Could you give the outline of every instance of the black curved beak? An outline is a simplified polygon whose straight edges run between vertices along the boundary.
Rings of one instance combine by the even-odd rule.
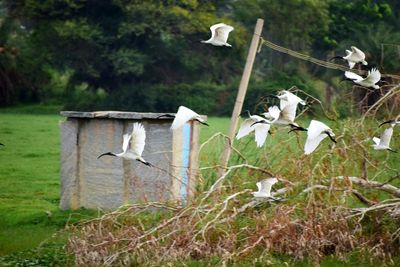
[[[261,123],[267,123],[263,121],[256,121],[258,122],[253,122],[255,123],[251,124],[250,128],[251,127],[256,124]]]
[[[209,126],[209,124],[205,122],[200,122],[199,120],[200,123],[204,125]]]
[[[385,124],[389,124],[394,122],[394,120],[389,120],[387,121],[386,121],[382,123],[378,126],[378,128]]]
[[[175,115],[168,114],[165,114],[161,115],[155,118],[158,119],[163,117],[170,118],[175,118]]]
[[[344,60],[343,57],[344,56],[335,56],[330,58],[329,57],[328,61],[331,61],[335,59],[339,59]]]
[[[109,156],[117,156],[113,153],[111,152],[107,152],[105,153],[104,153],[98,156],[97,159],[99,159],[104,156],[108,155]]]

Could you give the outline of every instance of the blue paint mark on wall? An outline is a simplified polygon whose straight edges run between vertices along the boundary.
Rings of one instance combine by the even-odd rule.
[[[182,157],[182,182],[180,190],[180,194],[183,202],[187,201],[188,181],[188,176],[189,158],[190,154],[191,132],[191,125],[190,123],[186,123],[183,127],[183,131],[182,138],[183,136]]]

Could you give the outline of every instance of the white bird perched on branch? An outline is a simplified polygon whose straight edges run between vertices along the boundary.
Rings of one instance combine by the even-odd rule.
[[[255,140],[258,148],[259,147],[260,147],[264,144],[268,134],[271,124],[271,122],[260,116],[256,115],[251,115],[249,111],[247,109],[247,112],[249,116],[249,118],[244,121],[241,125],[237,134],[236,137],[238,140],[254,131],[255,131]],[[259,122],[261,121],[265,122],[261,124],[253,125],[257,122]]]
[[[231,26],[223,23],[220,23],[213,25],[210,27],[211,33],[211,37],[210,39],[205,41],[200,41],[203,43],[207,43],[211,44],[215,46],[226,46],[231,47],[231,45],[227,43],[227,40],[230,32],[234,30],[235,29]]]
[[[123,143],[122,148],[123,152],[116,154],[111,152],[107,152],[102,154],[98,156],[98,159],[106,155],[119,157],[130,160],[136,160],[148,166],[152,166],[153,165],[143,159],[141,155],[142,155],[144,148],[146,135],[145,130],[142,124],[137,122],[133,124],[133,129],[131,134],[123,134]]]
[[[366,87],[371,87],[375,89],[379,89],[380,87],[375,83],[379,82],[381,78],[381,74],[379,70],[375,68],[374,68],[369,71],[368,70],[368,74],[366,78],[364,78],[361,76],[352,72],[348,71],[345,72],[345,77],[349,80],[350,80],[359,85]]]
[[[257,192],[252,192],[253,196],[257,198],[271,198],[271,190],[273,185],[278,182],[278,179],[274,177],[270,177],[272,178],[268,178],[256,183],[258,190]]]
[[[368,64],[366,60],[365,62],[365,53],[356,47],[355,46],[351,46],[351,52],[350,50],[346,50],[346,56],[337,56],[330,59],[338,58],[343,59],[347,61],[349,65],[350,70],[351,69],[358,63],[363,63],[361,64],[366,65]]]
[[[376,143],[372,145],[375,150],[388,150],[396,153],[396,151],[395,151],[389,147],[390,141],[393,134],[393,129],[395,125],[393,122],[390,127],[384,130],[380,137],[381,138],[373,137],[373,142]]]

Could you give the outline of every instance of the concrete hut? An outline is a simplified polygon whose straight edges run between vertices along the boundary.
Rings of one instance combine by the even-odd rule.
[[[94,208],[113,209],[124,204],[151,201],[185,201],[194,191],[196,172],[198,168],[199,130],[199,124],[195,122],[187,123],[183,128],[171,131],[170,126],[172,122],[171,118],[156,118],[163,114],[153,113],[121,112],[116,111],[88,112],[62,111],[61,115],[67,118],[60,124],[61,136],[61,196],[60,205],[61,209]],[[98,154],[110,151],[118,152],[122,151],[122,135],[132,130],[132,122],[140,121],[146,129],[146,142],[143,157],[156,167],[152,168],[135,161],[130,161],[115,157],[104,157],[97,159]]]

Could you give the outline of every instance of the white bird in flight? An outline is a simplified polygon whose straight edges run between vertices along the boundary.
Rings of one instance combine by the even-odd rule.
[[[254,131],[255,133],[255,140],[258,148],[259,147],[260,147],[264,144],[268,134],[271,124],[271,122],[260,116],[256,115],[251,115],[249,111],[247,110],[249,117],[248,119],[244,120],[244,121],[241,125],[237,134],[236,137],[238,140]],[[253,125],[257,122],[261,121],[265,122],[264,123]]]
[[[322,140],[328,137],[330,138],[332,142],[336,143],[336,140],[334,139],[335,135],[330,127],[329,127],[325,124],[321,122],[316,120],[312,120],[310,123],[309,127],[307,129],[307,139],[305,144],[304,151],[306,155],[310,154],[315,150]]]
[[[271,198],[271,189],[274,184],[278,182],[278,179],[274,177],[270,178],[268,178],[256,183],[258,190],[257,192],[252,192],[253,196],[257,198]]]
[[[200,115],[188,108],[181,105],[178,109],[177,113],[174,115],[168,114],[164,114],[157,117],[157,118],[166,117],[174,118],[173,122],[170,128],[172,130],[174,130],[180,128],[186,123],[191,120],[195,120],[204,125],[209,126],[202,117],[201,115]]]
[[[329,127],[325,124],[321,122],[316,120],[312,120],[310,123],[309,127],[306,129],[293,129],[293,131],[307,131],[307,139],[304,148],[304,152],[306,155],[310,154],[317,148],[321,141],[327,137],[329,137],[332,142],[336,143],[336,140],[334,139],[335,135],[330,127]]]
[[[361,64],[366,65],[368,64],[366,60],[365,62],[365,53],[356,47],[355,46],[351,46],[351,52],[350,50],[346,50],[346,56],[342,57],[342,56],[333,57],[332,59],[334,58],[338,58],[346,60],[348,62],[349,66],[350,69],[354,68],[354,66],[358,63],[363,63]]]
[[[279,95],[275,96],[280,100],[280,109],[276,106],[269,107],[268,112],[262,114],[268,119],[272,119],[272,124],[282,126],[289,126],[295,129],[299,129],[306,130],[300,126],[296,123],[294,121],[296,117],[296,110],[299,103],[302,105],[306,105],[305,101],[292,93],[288,91],[282,91]],[[253,124],[264,123],[263,121],[260,121]]]
[[[210,27],[211,33],[211,37],[210,39],[205,41],[200,41],[203,43],[207,43],[211,44],[215,46],[226,46],[231,47],[231,45],[227,43],[227,40],[230,32],[234,30],[234,27],[231,26],[223,23],[220,23],[213,25]]]
[[[392,149],[389,146],[391,138],[393,134],[393,129],[395,125],[393,122],[390,127],[384,130],[380,137],[381,138],[373,137],[373,142],[376,143],[372,145],[375,150],[388,150],[392,152],[397,152]]]
[[[345,77],[350,80],[359,85],[366,87],[371,87],[375,89],[379,89],[380,87],[375,83],[379,82],[381,78],[381,74],[378,69],[374,68],[369,71],[368,70],[368,74],[366,78],[364,78],[361,76],[352,72],[348,71],[345,72]]]
[[[107,152],[102,154],[98,156],[98,159],[106,155],[119,157],[130,160],[136,160],[148,166],[152,166],[153,165],[146,161],[142,157],[143,150],[144,150],[146,134],[143,125],[137,122],[133,124],[133,129],[131,134],[124,134],[123,139],[122,152],[117,154],[111,152]]]

